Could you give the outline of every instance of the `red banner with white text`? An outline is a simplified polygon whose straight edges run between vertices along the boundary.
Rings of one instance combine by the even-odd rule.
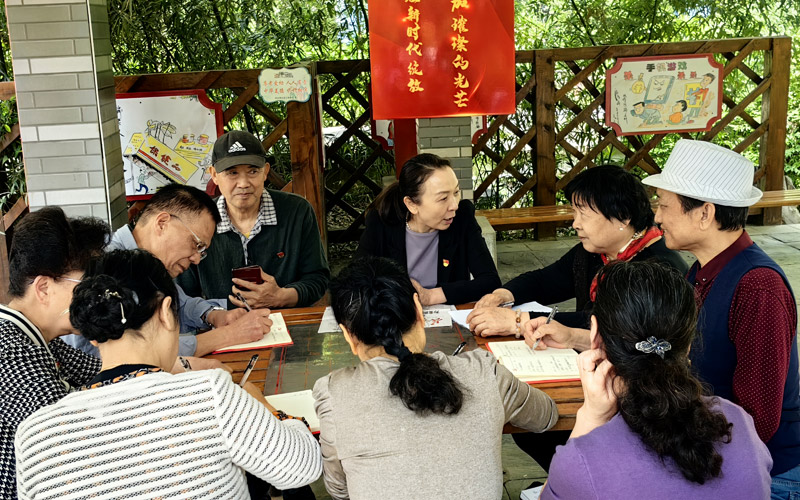
[[[373,119],[393,119],[477,115],[512,114],[515,110],[514,0],[376,0],[369,3],[370,49]]]

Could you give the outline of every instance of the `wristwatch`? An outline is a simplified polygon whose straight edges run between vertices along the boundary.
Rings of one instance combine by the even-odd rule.
[[[218,306],[210,306],[206,311],[202,313],[201,318],[202,322],[210,328],[212,329],[216,327],[208,322],[207,318],[209,314],[213,311],[223,311],[227,310],[223,308]]]

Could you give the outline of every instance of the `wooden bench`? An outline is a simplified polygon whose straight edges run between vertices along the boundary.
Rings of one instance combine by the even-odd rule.
[[[476,216],[485,216],[495,230],[529,229],[536,223],[553,222],[569,222],[573,220],[571,204],[558,205],[480,210],[476,211]],[[800,205],[800,189],[790,190],[766,191],[760,201],[751,207],[751,213],[758,213],[758,210],[764,208]],[[653,209],[657,210],[657,202],[653,202]]]

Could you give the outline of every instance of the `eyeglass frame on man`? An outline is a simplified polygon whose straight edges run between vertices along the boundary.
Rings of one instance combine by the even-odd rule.
[[[206,258],[209,245],[196,235],[196,233],[183,222],[179,216],[173,214],[169,214],[170,216],[175,218],[179,222],[189,231],[195,240],[196,250],[200,257],[200,261]]]

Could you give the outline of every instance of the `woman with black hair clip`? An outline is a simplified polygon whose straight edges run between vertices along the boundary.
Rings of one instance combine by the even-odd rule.
[[[23,499],[87,498],[91,497],[152,499],[161,497],[249,499],[245,470],[282,489],[311,484],[321,474],[321,458],[318,443],[300,420],[279,421],[270,412],[274,410],[251,383],[241,388],[221,369],[184,372],[176,375],[167,372],[177,357],[179,329],[176,286],[161,261],[142,250],[119,250],[106,254],[93,264],[75,290],[69,314],[73,325],[101,351],[102,369],[86,386],[28,417],[19,427],[16,438],[19,496]]]
[[[331,303],[335,316],[352,351],[361,361],[357,366],[337,370],[316,382],[313,393],[320,422],[320,443],[323,451],[325,484],[332,498],[358,500],[423,498],[428,499],[471,498],[485,500],[500,499],[502,494],[501,439],[503,425],[507,422],[534,432],[546,431],[556,423],[558,416],[555,404],[549,396],[519,381],[487,351],[480,350],[449,356],[438,351],[428,354],[424,352],[426,340],[422,307],[408,276],[396,262],[382,258],[367,257],[352,262],[331,283]]]
[[[584,405],[578,410],[575,426],[566,445],[557,449],[541,499],[575,498],[586,499],[699,499],[754,500],[769,498],[772,461],[768,451],[757,435],[752,418],[740,407],[724,399],[706,396],[700,383],[689,371],[688,352],[696,332],[697,310],[692,287],[679,272],[657,264],[645,262],[621,262],[609,265],[599,273],[596,299],[591,320],[591,349],[579,354],[579,366],[584,393]]]
[[[470,200],[460,200],[459,182],[448,160],[432,154],[420,154],[410,159],[404,164],[397,181],[385,189],[375,200],[374,208],[367,212],[365,230],[360,240],[356,258],[366,255],[391,258],[406,269],[423,305],[446,304],[460,304],[473,301],[499,287],[501,282],[493,260],[475,217],[475,208]]]

